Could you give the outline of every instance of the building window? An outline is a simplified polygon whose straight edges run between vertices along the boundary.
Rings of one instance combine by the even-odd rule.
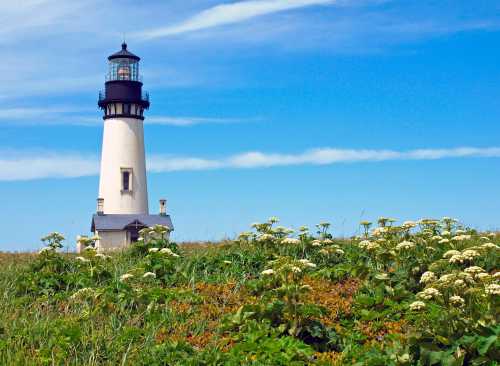
[[[131,192],[132,190],[132,169],[130,168],[122,168],[121,171],[121,191],[124,192]]]
[[[127,103],[123,105],[124,107],[124,109],[123,114],[126,115],[130,115],[130,104]]]

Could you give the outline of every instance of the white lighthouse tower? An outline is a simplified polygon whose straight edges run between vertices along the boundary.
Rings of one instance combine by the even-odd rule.
[[[123,43],[120,51],[108,57],[109,64],[104,93],[100,93],[98,105],[104,112],[104,124],[97,213],[92,217],[92,231],[101,237],[98,245],[100,249],[110,249],[121,248],[137,240],[139,230],[145,227],[160,224],[173,229],[170,216],[166,214],[166,200],[160,200],[160,214],[149,216],[143,123],[145,110],[150,106],[149,95],[142,91],[142,80],[139,70],[140,58],[127,50],[127,44]]]

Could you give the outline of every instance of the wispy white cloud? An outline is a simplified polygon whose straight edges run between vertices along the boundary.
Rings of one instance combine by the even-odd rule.
[[[5,151],[1,154],[0,161],[0,181],[19,181],[50,178],[72,178],[96,175],[99,171],[99,166],[98,159],[94,156],[90,156],[74,153],[64,153],[40,152],[22,153],[9,151]]]
[[[338,163],[374,162],[401,160],[435,160],[449,158],[500,157],[500,148],[496,147],[490,148],[480,148],[463,147],[448,149],[421,149],[408,151],[382,150],[359,150],[324,148],[311,150],[298,154],[271,154],[259,152],[250,152],[219,159],[199,159],[165,156],[153,156],[150,160],[148,165],[151,171],[156,172],[187,170],[200,170],[230,168],[266,168],[280,166],[307,165],[328,165]]]
[[[145,121],[146,124],[159,125],[168,125],[172,126],[185,127],[203,124],[228,124],[243,123],[252,121],[256,121],[258,119],[248,119],[226,118],[218,118],[196,117],[186,117],[164,116],[152,116],[146,118]]]
[[[227,4],[217,5],[211,8],[201,11],[190,18],[176,25],[147,30],[136,34],[136,37],[144,39],[153,39],[202,30],[224,25],[237,23],[261,16],[284,11],[311,6],[332,4],[336,2],[335,0],[250,0]]]
[[[349,163],[418,160],[436,160],[454,158],[500,158],[500,147],[481,148],[467,147],[444,149],[419,149],[407,151],[361,149],[343,149],[325,148],[309,150],[298,154],[272,154],[260,152],[250,152],[216,159],[159,155],[152,155],[148,160],[148,170],[152,172],[199,171],[203,170],[267,168],[283,166],[314,165],[330,165],[338,163]],[[0,156],[0,181],[9,181],[28,180],[48,178],[70,178],[97,175],[99,170],[98,158],[94,156],[74,153],[35,153],[37,154],[5,152]]]
[[[102,125],[102,120],[94,109],[66,105],[68,106],[36,107],[19,107],[0,109],[0,123],[2,123],[19,126],[48,125],[73,125],[80,126],[97,127]],[[145,118],[145,124],[158,125],[165,125],[179,127],[186,127],[204,124],[231,124],[252,122],[261,120],[258,118],[224,118],[200,117],[190,116],[186,117],[178,116],[161,116],[157,115]]]

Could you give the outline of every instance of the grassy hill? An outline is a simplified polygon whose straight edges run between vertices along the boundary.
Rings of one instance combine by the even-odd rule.
[[[390,219],[381,218],[376,228],[364,221],[365,235],[347,240],[335,239],[329,232],[329,223],[320,224],[312,233],[305,227],[296,232],[276,225],[278,219],[272,218],[267,222],[253,225],[254,231],[241,234],[236,240],[210,245],[177,245],[164,240],[165,227],[144,229],[140,243],[121,253],[98,253],[93,249],[96,238],[81,238],[87,250],[79,256],[58,253],[63,237],[55,232],[42,239],[47,246],[38,254],[0,254],[0,365],[374,365],[495,365],[500,358],[499,319],[500,300],[499,236],[493,233],[479,233],[461,226],[452,219],[411,221],[397,227]]]

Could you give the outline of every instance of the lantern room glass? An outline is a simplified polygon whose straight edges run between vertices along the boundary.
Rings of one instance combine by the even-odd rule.
[[[139,68],[139,62],[136,60],[128,58],[117,58],[109,61],[109,67],[108,74],[106,80],[109,81],[119,80],[140,81]]]

